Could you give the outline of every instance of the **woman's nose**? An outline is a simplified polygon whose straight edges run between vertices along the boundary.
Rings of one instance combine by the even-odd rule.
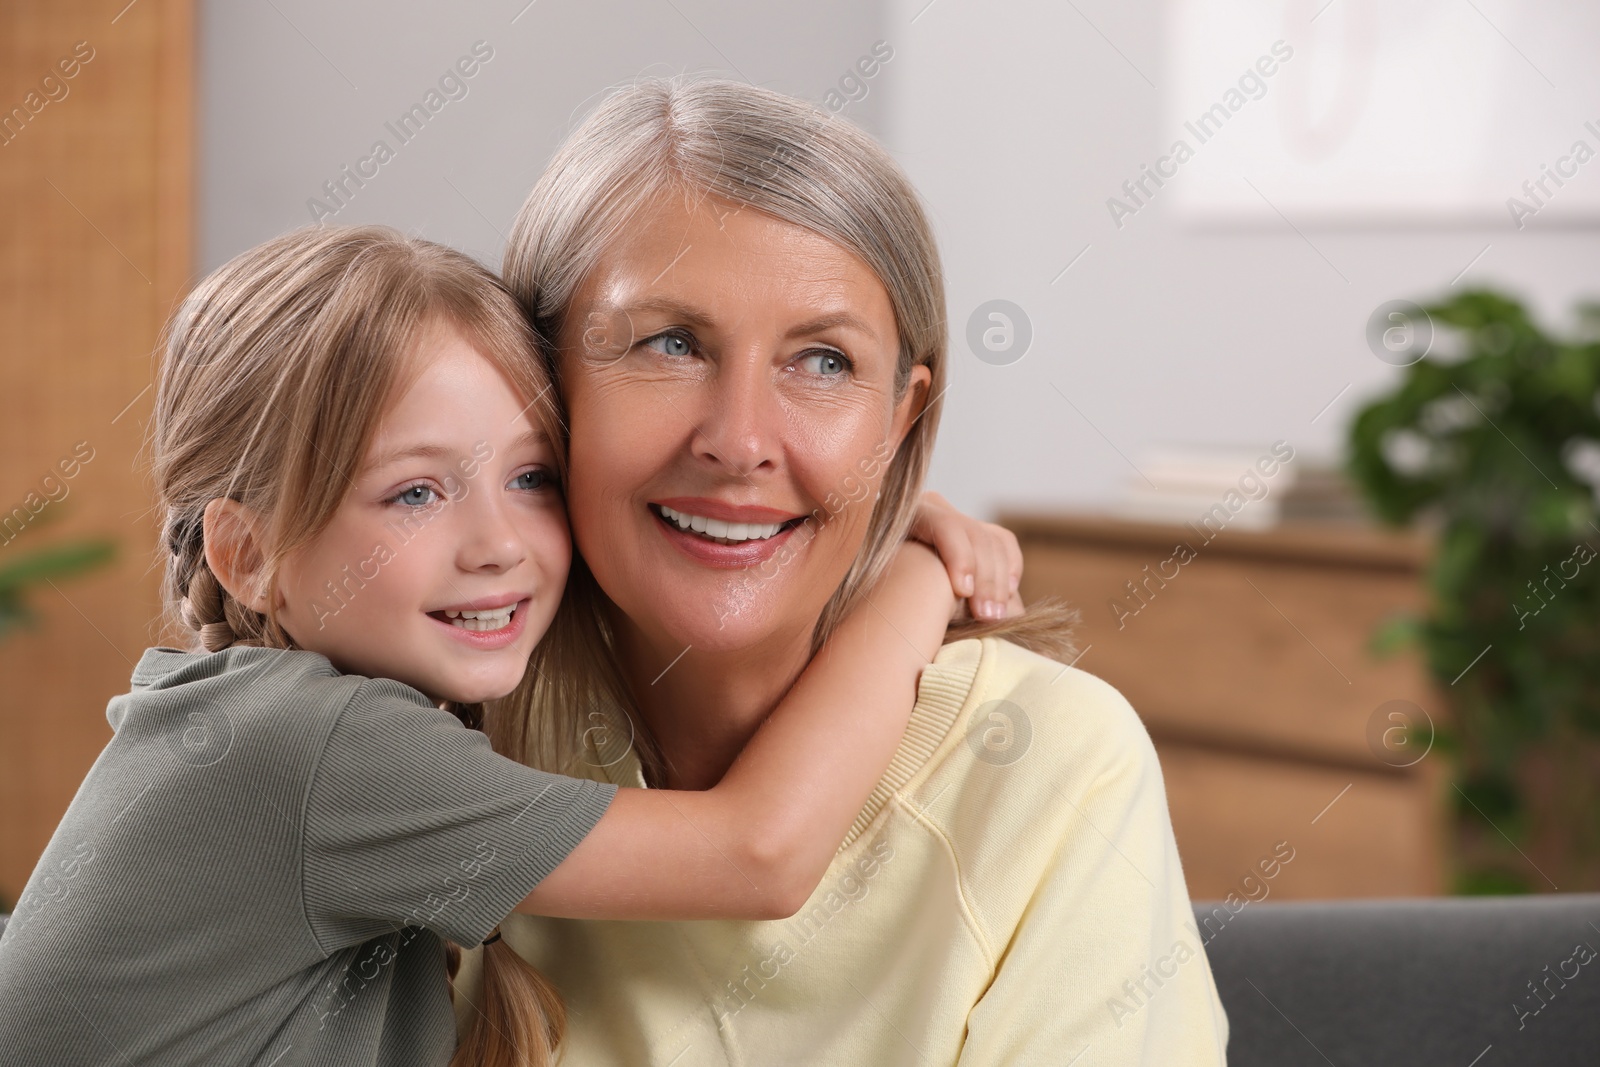
[[[775,468],[781,458],[782,409],[766,358],[759,351],[720,360],[695,426],[691,447],[696,458],[708,464],[725,467],[742,478],[760,470]]]

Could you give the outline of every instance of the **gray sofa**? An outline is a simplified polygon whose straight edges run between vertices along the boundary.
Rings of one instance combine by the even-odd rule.
[[[1195,903],[1195,918],[1230,1022],[1230,1067],[1398,1067],[1432,1063],[1449,1067],[1597,1067],[1600,1063],[1600,893],[1530,897],[1397,900],[1326,903],[1247,903],[1232,910],[1219,903]]]
[[[1600,1067],[1600,894],[1558,894],[1532,897],[1395,900],[1325,903],[1247,903],[1234,914],[1220,904],[1195,903],[1196,920],[1230,1022],[1230,1067],[1380,1067],[1427,1064],[1455,1067]]]

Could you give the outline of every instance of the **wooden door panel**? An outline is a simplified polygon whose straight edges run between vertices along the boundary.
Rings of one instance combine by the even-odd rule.
[[[12,904],[79,783],[110,734],[105,703],[128,687],[131,666],[156,636],[159,562],[140,445],[152,401],[153,351],[159,328],[191,279],[192,11],[187,0],[91,3],[74,0],[10,0],[0,11],[0,226],[0,322],[0,393],[7,407],[0,423],[0,519],[14,517],[0,544],[0,566],[40,546],[83,537],[115,538],[118,559],[92,575],[42,588],[32,599],[42,615],[39,630],[0,640],[0,668],[6,681],[0,704],[0,896]]]

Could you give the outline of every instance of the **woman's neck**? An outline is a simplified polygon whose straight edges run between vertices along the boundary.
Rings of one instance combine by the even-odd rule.
[[[811,653],[809,631],[773,641],[759,650],[745,648],[723,653],[673,647],[651,639],[625,619],[617,619],[616,632],[620,659],[645,727],[654,739],[664,762],[663,788],[701,790],[716,786],[754,734],[807,666]]]

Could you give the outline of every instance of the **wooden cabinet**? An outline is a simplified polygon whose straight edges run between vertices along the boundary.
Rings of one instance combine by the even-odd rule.
[[[1115,685],[1140,713],[1160,754],[1177,841],[1192,897],[1202,899],[1266,893],[1282,899],[1436,894],[1444,891],[1448,772],[1440,753],[1427,750],[1428,723],[1443,724],[1445,707],[1414,651],[1380,660],[1368,648],[1373,631],[1386,617],[1424,605],[1420,573],[1428,548],[1425,538],[1351,525],[1285,525],[1269,531],[1209,531],[1088,516],[1011,514],[1000,520],[1019,535],[1025,556],[1024,599],[1058,595],[1082,611],[1077,666]],[[1258,864],[1284,841],[1294,857],[1266,880]]]
[[[13,904],[86,772],[112,734],[105,716],[108,699],[127,690],[132,667],[146,647],[156,643],[161,565],[142,442],[153,403],[154,355],[160,328],[191,281],[192,5],[188,0],[12,0],[0,6],[0,149],[0,393],[6,408],[0,420],[0,565],[48,545],[84,538],[113,538],[119,546],[115,563],[73,581],[35,587],[30,600],[41,616],[37,631],[9,634],[0,646],[5,692],[0,698],[0,903]]]

